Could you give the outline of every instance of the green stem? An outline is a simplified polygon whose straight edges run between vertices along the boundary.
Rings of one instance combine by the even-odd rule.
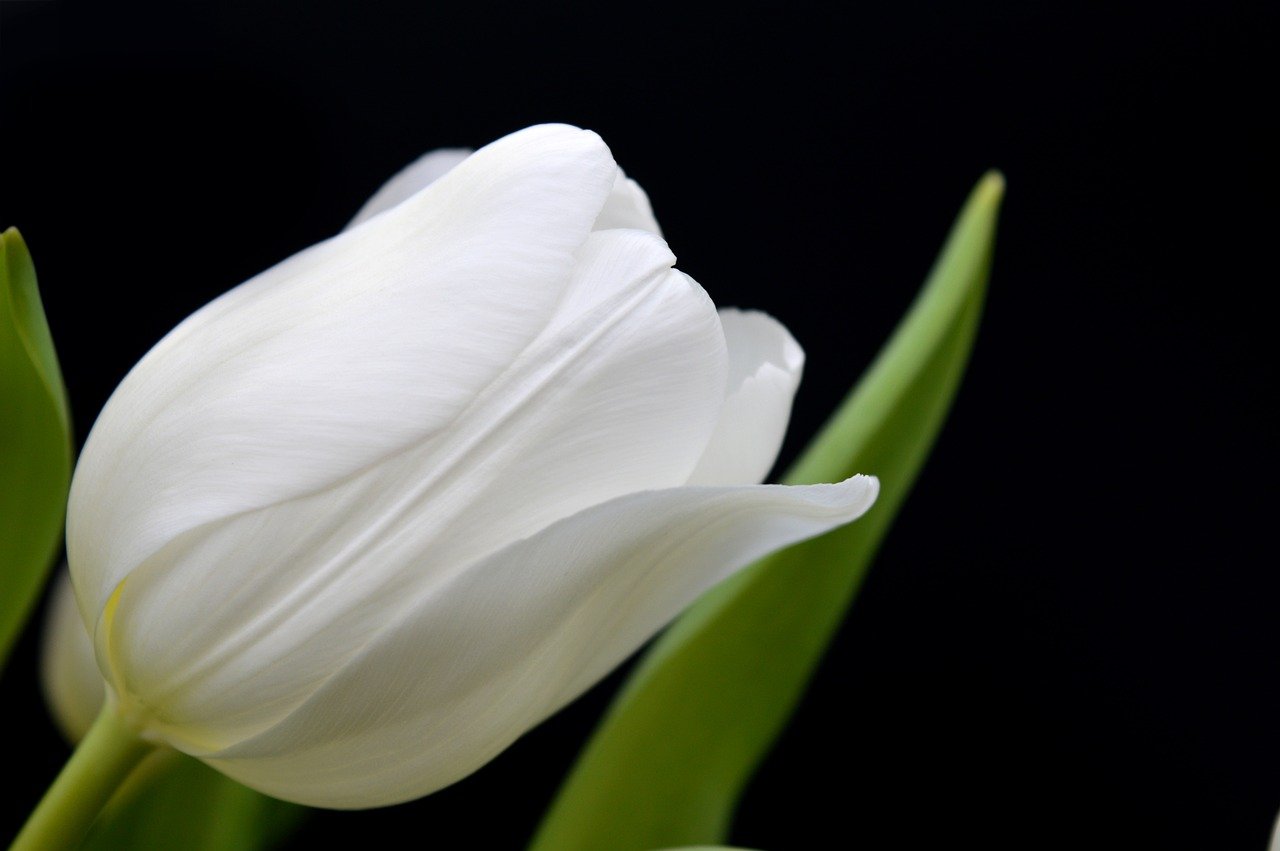
[[[10,851],[58,851],[75,848],[85,836],[104,805],[130,773],[156,746],[141,739],[136,731],[121,718],[112,706],[106,705],[91,728],[32,814],[12,845]]]

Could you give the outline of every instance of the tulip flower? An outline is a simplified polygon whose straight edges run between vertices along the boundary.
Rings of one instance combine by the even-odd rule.
[[[344,232],[269,269],[197,311],[159,342],[123,380],[92,429],[75,473],[68,512],[68,556],[81,615],[92,637],[114,722],[142,739],[188,753],[251,787],[287,800],[337,809],[386,805],[426,795],[474,771],[610,671],[709,587],[770,551],[852,521],[873,504],[878,482],[867,476],[812,487],[761,485],[778,451],[803,363],[802,350],[778,322],[758,312],[717,311],[703,288],[677,269],[640,188],[622,174],[599,136],[550,124],[520,131],[475,152],[437,152],[392,179]]]

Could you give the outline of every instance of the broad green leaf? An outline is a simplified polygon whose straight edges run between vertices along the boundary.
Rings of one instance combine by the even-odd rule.
[[[264,796],[228,778],[191,757],[170,751],[154,754],[131,777],[102,812],[81,851],[116,851],[120,849],[157,849],[180,848],[186,851],[257,851],[276,847],[301,819],[306,811],[303,807]]]
[[[978,324],[990,263],[1004,179],[992,172],[978,184],[961,213],[919,297],[869,370],[784,480],[794,484],[839,481],[858,472],[878,475],[882,486],[877,504],[857,522],[762,560],[713,590],[680,618],[645,655],[577,762],[533,842],[535,851],[572,851],[602,848],[623,851],[724,842],[741,792],[792,712],[860,584],[871,559],[915,479],[941,427],[964,370]]]
[[[70,419],[61,374],[38,291],[34,267],[18,230],[11,228],[0,235],[0,670],[11,646],[34,606],[60,542],[71,469]]]

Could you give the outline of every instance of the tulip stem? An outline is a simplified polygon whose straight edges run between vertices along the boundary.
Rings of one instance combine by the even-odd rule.
[[[123,720],[110,703],[105,706],[15,840],[9,851],[59,851],[76,848],[87,834],[99,812],[130,773],[156,746],[139,738],[137,731]]]

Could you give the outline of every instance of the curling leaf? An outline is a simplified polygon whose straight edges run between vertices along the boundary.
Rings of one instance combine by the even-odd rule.
[[[741,792],[797,704],[823,652],[839,626],[875,552],[912,485],[940,429],[962,375],[976,333],[990,264],[1004,179],[992,172],[977,185],[962,211],[920,295],[870,369],[784,480],[791,484],[839,481],[857,472],[877,475],[882,483],[878,503],[857,522],[762,560],[710,592],[672,626],[641,661],[577,762],[532,844],[535,851],[574,851],[606,847],[623,851],[724,842]]]

